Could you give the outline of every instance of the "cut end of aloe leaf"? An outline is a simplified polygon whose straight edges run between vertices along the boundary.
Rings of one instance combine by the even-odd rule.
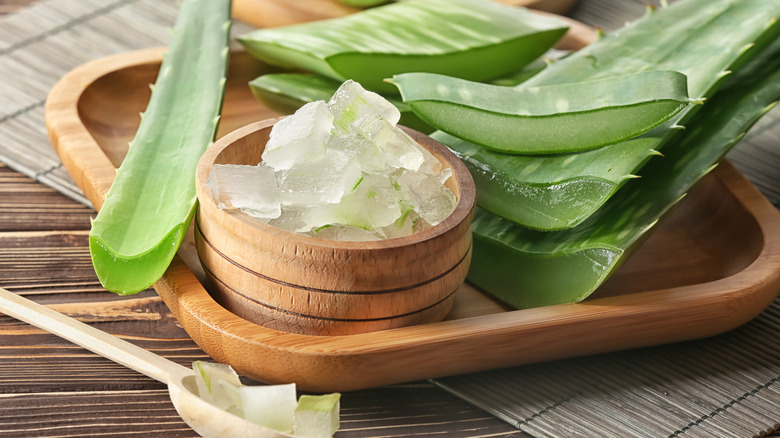
[[[163,275],[175,254],[184,236],[183,225],[179,225],[170,231],[160,242],[145,253],[126,256],[119,253],[112,248],[103,239],[90,233],[89,242],[92,263],[99,280],[105,289],[120,295],[129,295],[137,293],[150,287]]]
[[[228,56],[231,1],[227,0],[185,0],[181,5],[171,40],[142,120],[126,156],[120,167],[90,232],[90,250],[95,271],[106,289],[119,294],[133,294],[147,288],[163,275],[180,245],[194,213],[196,201],[194,173],[199,157],[215,138],[223,98]]]

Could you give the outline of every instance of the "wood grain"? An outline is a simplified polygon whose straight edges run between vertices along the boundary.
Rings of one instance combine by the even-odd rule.
[[[84,229],[89,226],[90,215],[94,214],[94,209],[67,201],[54,189],[40,184],[13,171],[4,164],[0,162],[0,231],[45,230],[50,230],[53,223],[61,230],[73,230]]]

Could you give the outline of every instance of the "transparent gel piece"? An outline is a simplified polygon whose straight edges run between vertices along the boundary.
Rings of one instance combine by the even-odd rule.
[[[326,146],[328,148],[342,152],[355,158],[360,164],[362,170],[366,172],[371,172],[378,173],[382,172],[386,173],[392,170],[388,162],[384,152],[376,143],[358,134],[352,133],[350,134],[340,134],[331,136]]]
[[[408,209],[402,214],[402,216],[393,223],[376,231],[387,239],[399,238],[408,236],[420,231],[420,225],[426,221],[421,219],[417,213],[412,210]]]
[[[234,412],[241,412],[241,400],[237,395],[237,390],[241,385],[238,375],[235,372],[229,365],[206,362],[196,361],[192,364],[195,374],[200,398],[224,410]]]
[[[287,170],[277,172],[277,178],[279,182],[280,198],[283,205],[316,205],[336,203],[340,201],[343,195],[353,189],[361,179],[361,172],[360,165],[356,159],[336,150],[328,149],[321,157],[303,162]]]
[[[441,222],[449,216],[455,208],[456,199],[453,193],[439,181],[438,176],[430,175],[426,173],[403,170],[394,171],[393,177],[405,202],[412,206],[419,216],[431,225],[435,225]]]
[[[277,171],[291,168],[299,164],[322,156],[333,125],[333,115],[328,105],[323,101],[313,101],[299,108],[294,114],[283,119],[274,125],[262,156],[262,160]]]
[[[340,394],[334,392],[333,394],[315,395],[302,395],[299,400],[298,406],[294,414],[294,433],[296,437],[305,438],[330,438],[340,428]]]
[[[376,232],[346,225],[328,225],[314,230],[310,234],[311,236],[322,239],[342,241],[375,241],[385,239],[384,235]]]
[[[382,149],[389,165],[395,168],[403,168],[417,171],[426,161],[426,157],[419,145],[415,141],[399,128],[391,124],[384,119],[374,114],[366,114],[354,123],[356,132]]]
[[[311,228],[305,220],[306,213],[311,207],[306,205],[296,206],[289,206],[282,206],[280,217],[265,221],[270,225],[291,232],[305,232],[311,230]]]
[[[400,118],[400,111],[392,104],[376,93],[366,90],[358,83],[348,79],[342,84],[329,101],[333,116],[334,131],[338,134],[353,132],[353,123],[366,114],[372,114],[381,117],[392,125],[396,125]]]
[[[207,183],[211,190],[218,208],[223,209],[235,208],[259,219],[277,218],[281,213],[281,209],[278,185],[273,169],[261,163],[257,166],[226,164],[213,164]]]
[[[307,222],[315,227],[339,224],[370,230],[384,227],[393,223],[402,215],[400,200],[401,193],[396,189],[388,175],[364,173],[361,181],[354,190],[344,195],[340,203],[320,206],[312,209],[307,213]]]
[[[293,419],[297,407],[296,390],[296,384],[290,384],[259,386],[243,386],[239,388],[244,410],[244,415],[247,420],[279,431],[288,432],[293,430]]]

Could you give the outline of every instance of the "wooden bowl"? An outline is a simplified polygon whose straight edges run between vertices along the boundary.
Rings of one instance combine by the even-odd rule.
[[[445,183],[458,199],[454,212],[440,224],[407,237],[367,242],[347,242],[320,239],[279,229],[236,210],[219,209],[206,182],[213,164],[258,164],[272,127],[280,117],[251,124],[226,135],[207,150],[199,162],[196,176],[199,207],[195,220],[196,247],[207,277],[211,294],[224,307],[242,318],[267,327],[288,332],[319,335],[353,334],[443,320],[452,308],[455,290],[464,282],[471,256],[470,224],[475,208],[474,182],[464,165],[446,148],[426,135],[404,128],[419,143],[434,154],[454,175]]]

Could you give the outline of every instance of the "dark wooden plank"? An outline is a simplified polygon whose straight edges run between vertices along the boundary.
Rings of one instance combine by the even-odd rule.
[[[0,163],[0,231],[66,230],[88,230],[90,226],[89,219],[97,213],[91,208],[75,202],[62,195],[52,188],[39,184],[32,179],[10,169],[7,165]]]

